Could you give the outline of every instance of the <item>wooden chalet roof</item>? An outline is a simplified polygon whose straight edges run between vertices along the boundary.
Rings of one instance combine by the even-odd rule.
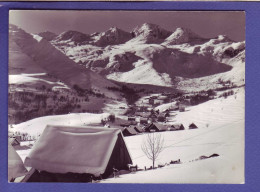
[[[135,135],[139,133],[133,128],[135,127],[128,127],[124,129],[124,131],[127,130],[130,134]]]
[[[184,128],[183,124],[174,124],[170,126],[174,128],[176,129],[180,129],[183,125]]]
[[[193,123],[189,125],[189,128],[199,128]]]
[[[17,145],[21,144],[20,143],[16,138],[9,138],[9,142],[10,142],[12,146]]]

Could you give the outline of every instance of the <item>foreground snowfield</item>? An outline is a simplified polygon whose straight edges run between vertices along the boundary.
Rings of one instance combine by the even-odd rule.
[[[208,101],[199,105],[187,108],[185,112],[176,112],[174,118],[173,116],[170,123],[183,123],[186,129],[182,131],[169,131],[154,134],[161,134],[164,138],[164,149],[155,164],[155,165],[168,163],[172,160],[181,160],[182,164],[176,165],[167,165],[162,168],[154,170],[144,171],[122,175],[117,178],[112,178],[100,181],[106,183],[244,183],[244,129],[245,93],[244,88],[234,89],[235,95],[230,96],[225,99],[223,97]],[[93,114],[85,113],[83,114],[73,114],[54,116],[41,117],[14,126],[12,130],[16,131],[27,132],[32,135],[40,134],[47,124],[74,125],[86,125],[92,123],[97,123],[109,114]],[[146,134],[129,137],[124,138],[132,158],[133,164],[142,169],[150,167],[152,163],[144,154],[141,149],[141,145],[144,139]],[[218,157],[196,161],[201,155],[209,156],[213,154],[218,154]],[[22,150],[18,152],[23,161],[30,150]],[[188,125],[193,122],[198,126],[199,129],[189,130]]]

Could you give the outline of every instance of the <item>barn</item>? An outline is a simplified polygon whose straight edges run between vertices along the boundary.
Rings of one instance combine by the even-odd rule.
[[[120,129],[110,128],[84,127],[54,126],[48,125],[33,148],[25,160],[25,167],[31,167],[35,170],[31,177],[26,179],[27,182],[88,182],[93,177],[98,177],[107,178],[113,173],[113,169],[122,170],[127,170],[129,164],[132,164],[132,160],[125,143]]]
[[[193,123],[192,122],[189,126],[189,129],[197,129],[198,127]]]

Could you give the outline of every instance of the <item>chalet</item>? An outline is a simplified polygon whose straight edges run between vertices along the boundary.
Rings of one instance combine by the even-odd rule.
[[[31,175],[21,182],[91,182],[92,178],[99,178],[97,177],[107,178],[112,175],[114,169],[121,170],[129,170],[128,165],[133,163],[125,143],[120,129],[110,128],[82,127],[56,126],[52,126],[48,125],[43,132],[39,139],[33,147],[32,151],[26,158],[24,164],[26,167],[30,167],[35,170]],[[62,151],[60,147],[62,144]]]
[[[20,142],[17,138],[13,137],[14,138],[9,138],[9,141],[10,143],[13,147],[20,146]]]
[[[153,122],[157,120],[157,114],[153,112],[154,113],[150,113],[152,114],[148,117],[151,119],[152,123]]]
[[[128,127],[126,128],[122,131],[122,132],[124,136],[131,136],[136,135],[139,133],[133,128],[135,127]]]
[[[128,119],[128,121],[135,121],[137,119],[135,117],[129,116]]]
[[[173,124],[172,126],[171,124],[171,129],[169,130],[175,131],[180,130],[184,130],[185,129],[183,125],[184,124]]]
[[[139,126],[134,126],[135,131],[138,133],[142,133],[143,131],[141,127]]]
[[[168,130],[167,126],[166,126],[162,124],[156,123],[152,123],[150,124],[144,128],[145,132],[159,132]]]
[[[145,118],[149,118],[149,117],[151,114],[151,112],[136,112],[135,115],[138,116]]]
[[[179,110],[180,112],[184,112],[185,110],[185,106],[183,105],[179,105]]]
[[[193,123],[189,125],[189,129],[197,129],[198,127]]]
[[[149,98],[149,104],[154,105],[154,99],[153,98]]]
[[[162,113],[160,114],[159,114],[157,119],[159,123],[160,122],[165,122],[166,118],[164,114]]]
[[[164,103],[164,101],[160,99],[155,99],[154,102],[155,105],[160,105]]]
[[[140,124],[148,124],[148,118],[142,118],[141,116],[140,120]]]

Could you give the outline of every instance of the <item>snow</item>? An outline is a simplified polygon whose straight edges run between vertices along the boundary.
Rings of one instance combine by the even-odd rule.
[[[118,129],[113,129],[89,127],[65,126],[56,126],[48,125],[44,130],[41,136],[32,149],[30,153],[26,158],[24,163],[26,167],[32,167],[38,170],[42,170],[54,173],[66,173],[70,172],[77,173],[90,173],[96,176],[104,173],[110,158],[119,134],[121,131]]]
[[[181,160],[182,164],[176,165],[170,165],[159,169],[147,171],[143,171],[132,174],[122,175],[118,178],[113,178],[100,181],[106,183],[244,183],[244,126],[245,104],[245,92],[243,87],[238,89],[234,89],[235,95],[228,96],[226,99],[222,98],[218,98],[198,105],[187,108],[185,112],[175,112],[176,117],[171,117],[171,123],[183,123],[185,130],[181,131],[169,131],[154,134],[162,134],[165,143],[163,151],[154,165],[169,163],[172,160]],[[87,123],[99,123],[102,118],[108,114],[71,114],[45,117],[38,118],[15,126],[12,130],[17,130],[31,134],[41,133],[47,124],[66,125],[83,125]],[[142,169],[150,167],[152,163],[144,154],[141,149],[141,145],[146,133],[135,136],[124,138],[134,164]],[[203,155],[209,156],[215,153],[220,155],[213,158],[194,161]],[[23,160],[30,150],[17,151]],[[187,126],[191,123],[195,123],[198,127],[198,129],[189,130]]]
[[[33,38],[37,40],[39,43],[43,38],[41,36],[34,34],[32,34]]]
[[[98,114],[84,113],[72,113],[70,114],[64,115],[60,115],[46,116],[33,119],[19,124],[13,125],[13,128],[9,130],[12,132],[19,131],[23,133],[28,133],[32,136],[37,136],[42,133],[46,126],[49,125],[65,125],[70,126],[68,125],[83,126],[89,124],[100,123],[102,119],[107,118],[109,114],[107,113]]]
[[[101,182],[108,183],[244,183],[244,92],[244,88],[238,90],[236,96],[230,96],[226,99],[220,98],[206,102],[197,106],[190,107],[187,112],[179,112],[173,121],[183,123],[185,127],[184,131],[161,132],[164,138],[165,146],[164,150],[160,155],[155,165],[168,163],[172,160],[180,159],[183,164],[167,166],[163,168],[155,170],[138,172],[134,174],[122,175],[118,178],[107,179]],[[137,164],[139,168],[149,167],[153,164],[143,153],[140,146],[143,141],[145,134],[126,138],[125,139],[133,159],[133,165]],[[215,153],[220,155],[217,157],[203,160],[193,161],[203,155],[209,156]],[[189,130],[187,126],[193,121],[199,129]]]
[[[140,84],[151,84],[151,81],[153,85],[166,86],[168,87],[173,85],[172,84],[171,79],[168,74],[165,73],[159,74],[151,67],[151,63],[146,63],[141,60],[140,60],[135,63],[132,65],[138,66],[133,69],[133,70],[126,72],[116,72],[106,76],[108,77],[106,78],[113,80],[115,80],[121,82],[133,83]]]
[[[176,102],[170,102],[172,103],[163,104],[158,106],[154,108],[155,111],[159,110],[161,112],[168,110],[166,109],[171,109],[171,108],[176,106]]]
[[[54,84],[54,82],[48,81],[40,78],[34,77],[37,76],[42,76],[47,74],[45,73],[30,74],[26,74],[22,73],[23,74],[9,75],[9,84],[20,84],[36,82],[40,81],[50,84]]]
[[[121,82],[156,85],[161,86],[172,86],[176,84],[176,88],[186,91],[201,91],[199,90],[221,87],[218,83],[218,79],[230,80],[238,85],[244,84],[243,77],[245,72],[243,59],[245,52],[241,53],[239,57],[229,58],[225,56],[224,52],[228,49],[232,51],[237,50],[243,50],[245,46],[245,42],[234,42],[224,35],[220,35],[212,39],[205,39],[194,33],[188,29],[178,28],[172,33],[165,30],[156,25],[146,23],[141,26],[134,29],[133,32],[137,35],[127,42],[121,41],[114,45],[114,40],[117,41],[119,37],[117,33],[121,34],[123,39],[129,38],[129,34],[121,31],[120,29],[112,28],[105,32],[91,35],[92,40],[104,44],[104,47],[100,47],[96,44],[91,44],[71,45],[67,42],[52,42],[56,47],[71,59],[84,65],[88,68],[103,75],[108,79]],[[231,71],[203,77],[199,78],[187,78],[181,82],[182,77],[177,76],[175,72],[182,69],[182,65],[177,63],[183,62],[177,58],[188,57],[185,53],[191,54],[195,59],[183,65],[187,65],[193,62],[194,66],[204,63],[209,64],[216,65],[220,62],[233,67]],[[208,55],[212,55],[213,59],[210,64],[206,61],[201,62],[200,59],[196,64],[196,57],[203,58]],[[106,42],[102,38],[104,34],[111,34],[115,39],[110,42]],[[220,68],[217,67],[211,73],[221,72]],[[125,58],[121,60],[115,60],[116,57]],[[119,70],[126,67],[127,66],[126,70]],[[168,55],[171,50],[172,55]],[[224,71],[224,65],[221,65]],[[138,59],[136,62],[136,56]]]

